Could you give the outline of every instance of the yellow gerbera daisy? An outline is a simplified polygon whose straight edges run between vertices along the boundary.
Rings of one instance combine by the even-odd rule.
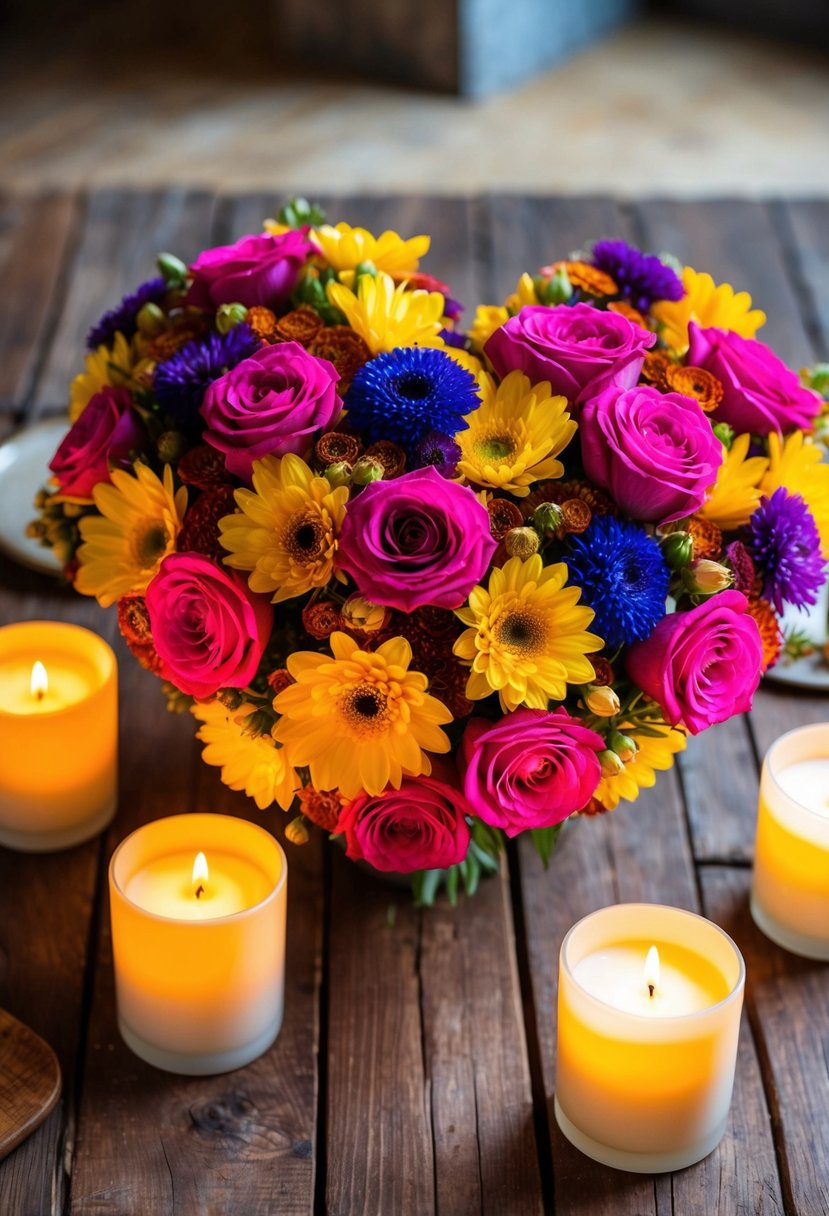
[[[491,572],[488,590],[479,585],[470,592],[469,605],[455,613],[469,628],[457,639],[453,651],[472,666],[465,693],[470,700],[482,699],[497,690],[503,711],[515,710],[522,703],[534,708],[546,709],[549,699],[564,700],[568,684],[585,684],[594,679],[595,672],[586,655],[602,649],[603,639],[584,631],[594,617],[593,610],[579,603],[580,589],[564,586],[568,572],[564,562],[544,567],[538,554],[524,560],[515,556]]]
[[[76,421],[83,411],[91,398],[105,386],[118,387],[130,383],[135,359],[131,346],[122,333],[116,332],[112,350],[105,345],[99,346],[96,351],[87,354],[85,361],[85,370],[74,377],[70,389],[69,415],[72,422]]]
[[[414,273],[418,269],[419,261],[429,250],[431,239],[425,234],[405,239],[393,230],[384,231],[378,238],[364,228],[350,226],[341,222],[335,226],[323,225],[310,231],[309,238],[317,247],[330,266],[339,273],[353,271],[360,263],[372,262],[377,270],[392,274]]]
[[[578,426],[568,413],[566,398],[554,395],[548,382],[532,383],[524,373],[514,369],[499,385],[485,372],[478,377],[481,406],[465,417],[469,427],[454,436],[463,453],[457,469],[475,485],[508,491],[519,497],[526,497],[533,482],[544,479],[559,478],[563,473],[563,464],[556,458],[575,435]]]
[[[287,659],[288,670],[297,682],[277,694],[273,706],[282,716],[273,731],[275,738],[289,747],[294,764],[309,766],[312,784],[318,789],[338,788],[347,797],[355,797],[364,790],[377,795],[390,784],[398,789],[404,777],[430,773],[432,765],[426,752],[446,753],[451,745],[441,726],[453,720],[446,706],[427,693],[427,676],[408,669],[413,655],[408,641],[397,636],[369,654],[344,633],[334,632],[330,639],[333,657],[313,652],[296,652]]]
[[[746,524],[759,503],[763,492],[760,488],[761,481],[769,465],[768,459],[761,456],[747,457],[752,437],[748,434],[735,436],[730,449],[724,449],[723,457],[714,486],[698,514],[716,525],[722,530],[731,530]]]
[[[615,776],[603,776],[593,796],[607,810],[615,809],[621,799],[634,802],[642,788],[650,788],[655,784],[657,771],[668,771],[673,765],[675,755],[686,747],[686,735],[682,729],[663,725],[654,728],[661,732],[658,737],[637,733],[635,728],[620,727],[623,732],[633,738],[637,745],[637,751],[633,759]]]
[[[256,708],[251,705],[244,705],[232,712],[218,700],[193,704],[191,712],[202,724],[196,736],[207,745],[202,752],[202,758],[208,764],[221,767],[221,780],[232,790],[243,791],[254,800],[259,810],[265,810],[275,802],[284,810],[288,810],[301,783],[289,761],[286,749],[277,746],[271,735],[252,736],[244,732],[240,722]]]
[[[373,355],[403,346],[441,346],[439,335],[444,306],[444,296],[440,293],[421,290],[407,291],[405,282],[396,286],[389,275],[381,272],[376,276],[360,275],[357,295],[342,283],[330,282],[327,289],[328,300],[345,315],[349,326],[363,338]]]
[[[751,339],[766,320],[765,312],[753,308],[750,294],[743,291],[737,293],[729,283],[715,284],[711,276],[686,266],[681,277],[686,294],[678,301],[660,301],[652,307],[652,314],[661,327],[661,335],[666,344],[679,354],[687,350],[689,343],[688,324],[692,321],[705,328],[715,327],[734,332]]]
[[[803,498],[814,518],[820,534],[822,554],[829,559],[829,463],[822,463],[821,447],[810,441],[801,431],[795,431],[783,439],[774,431],[768,437],[770,458],[768,470],[760,483],[760,491],[770,497],[778,487],[782,486]]]
[[[315,475],[299,456],[288,454],[281,458],[270,456],[253,462],[253,490],[239,489],[234,494],[240,511],[225,517],[219,523],[222,544],[229,552],[224,564],[236,569],[250,571],[249,585],[254,592],[271,594],[274,603],[301,595],[314,588],[325,586],[334,574],[343,582],[346,578],[332,566],[349,493],[347,486],[333,489],[326,479]]]
[[[469,334],[473,347],[481,351],[493,333],[509,320],[510,314],[506,306],[490,305],[479,305],[476,310],[474,319]]]
[[[171,467],[165,464],[162,481],[147,465],[138,462],[134,467],[135,477],[119,469],[111,472],[111,484],[98,484],[93,491],[95,505],[101,514],[85,516],[78,522],[83,542],[77,551],[80,566],[75,579],[75,588],[83,594],[94,595],[105,608],[126,593],[138,594],[144,591],[156,573],[163,559],[175,549],[176,539],[181,529],[187,502],[187,488],[182,486],[175,494]]]

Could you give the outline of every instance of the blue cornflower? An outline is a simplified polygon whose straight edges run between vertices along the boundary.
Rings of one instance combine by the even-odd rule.
[[[594,610],[595,616],[590,628],[604,638],[610,649],[647,638],[664,615],[670,573],[657,541],[636,524],[609,516],[596,516],[582,535],[572,539],[570,555],[567,559],[570,583],[581,588],[581,600]]]
[[[94,351],[102,344],[109,346],[119,330],[129,341],[137,330],[137,314],[145,304],[160,302],[168,291],[165,279],[160,276],[142,283],[133,293],[125,295],[118,305],[105,313],[89,331],[87,337],[87,348]]]
[[[654,301],[661,300],[677,301],[685,294],[682,282],[673,270],[654,255],[647,255],[622,240],[605,240],[595,243],[592,251],[594,264],[612,277],[618,286],[620,294],[641,312],[646,313]]]
[[[381,354],[359,369],[344,400],[349,424],[370,443],[387,438],[409,451],[427,434],[434,431],[449,435],[467,427],[464,417],[480,405],[475,377],[444,351],[435,348],[409,347]]]
[[[443,477],[450,478],[454,477],[462,454],[460,446],[448,435],[434,431],[429,433],[416,444],[413,454],[416,465],[420,467],[433,466]]]
[[[752,515],[745,531],[745,543],[763,580],[763,595],[772,602],[777,612],[782,614],[785,603],[799,608],[815,604],[825,577],[825,564],[821,553],[820,536],[814,519],[802,496],[788,493],[785,487],[778,487],[770,498],[764,496]]]
[[[159,405],[180,422],[186,424],[195,418],[210,383],[259,349],[260,343],[248,326],[243,323],[232,327],[225,336],[213,330],[205,337],[188,342],[168,360],[158,365],[153,376],[153,392]]]

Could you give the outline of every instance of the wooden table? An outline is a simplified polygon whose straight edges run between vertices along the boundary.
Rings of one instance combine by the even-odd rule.
[[[120,813],[106,837],[60,855],[29,856],[0,850],[0,1004],[46,1037],[60,1056],[66,1082],[62,1102],[43,1127],[0,1166],[1,1216],[219,1214],[369,1213],[373,1216],[568,1213],[597,1216],[694,1216],[829,1212],[829,967],[797,959],[773,946],[751,924],[747,904],[759,760],[775,736],[793,725],[827,718],[829,700],[763,687],[751,714],[693,739],[680,767],[632,806],[572,825],[546,874],[525,841],[511,852],[501,877],[484,882],[473,900],[420,912],[401,894],[367,877],[318,840],[290,851],[287,1018],[275,1049],[244,1071],[209,1079],[175,1078],[147,1067],[127,1050],[116,1033],[105,870],[115,844],[132,828],[160,814],[198,808],[252,814],[198,758],[191,720],[168,715],[156,683],[120,647],[122,688]],[[617,1173],[590,1163],[563,1140],[553,1118],[556,958],[566,928],[596,906],[627,900],[663,901],[706,913],[736,938],[748,961],[747,999],[730,1127],[717,1152],[688,1171],[654,1178]],[[331,200],[331,214],[363,225],[434,234],[430,267],[466,301],[500,300],[521,271],[576,248],[590,236],[623,235],[674,254],[750,290],[769,315],[765,336],[793,366],[829,354],[829,203],[654,202],[620,205],[604,199],[497,198]],[[6,428],[64,406],[68,381],[80,366],[85,330],[100,311],[148,273],[159,248],[191,258],[199,248],[257,228],[278,197],[215,198],[205,192],[159,191],[4,199],[1,236],[0,425]],[[0,620],[45,616],[84,622],[117,643],[114,616],[43,577],[6,564],[0,589]],[[285,816],[251,814],[281,833]]]

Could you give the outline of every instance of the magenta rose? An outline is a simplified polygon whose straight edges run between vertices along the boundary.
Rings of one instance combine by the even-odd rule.
[[[91,500],[94,485],[108,481],[111,466],[128,463],[131,454],[142,447],[145,433],[132,407],[132,397],[125,388],[104,387],[92,397],[59,446],[49,466],[58,483],[59,493],[66,496]]]
[[[613,375],[621,388],[632,387],[638,381],[646,350],[655,344],[656,336],[618,314],[580,303],[575,305],[527,306],[492,334],[484,349],[498,375],[503,377],[511,370],[521,370],[534,382],[545,381],[550,383],[554,393],[562,395],[574,403]]]
[[[801,386],[797,375],[781,361],[771,349],[758,340],[745,338],[736,333],[714,328],[703,329],[692,322],[689,326],[690,343],[687,363],[706,369],[723,383],[724,395],[715,415],[717,421],[725,421],[739,433],[749,432],[764,435],[772,431],[788,431],[795,428],[810,429],[820,409],[820,401],[816,393]]]
[[[344,806],[339,815],[337,831],[345,834],[347,856],[354,860],[365,860],[377,870],[404,873],[425,869],[443,869],[464,861],[469,846],[470,834],[466,819],[470,809],[461,791],[443,777],[452,771],[436,765],[432,775],[404,779],[399,790],[390,788],[378,795],[363,794]]]
[[[598,754],[605,746],[601,737],[562,709],[552,712],[520,707],[494,723],[481,719],[471,719],[465,730],[458,759],[464,782],[464,793],[475,815],[492,826],[503,829],[510,838],[526,830],[550,827],[585,807],[594,793],[602,774]]]
[[[588,477],[609,492],[624,512],[639,521],[665,523],[691,514],[702,505],[707,489],[714,483],[722,458],[722,447],[698,402],[677,393],[663,393],[650,386],[638,386],[622,392],[614,382],[586,401],[579,421],[583,464]]]
[[[311,445],[314,433],[330,424],[340,413],[342,404],[336,390],[339,374],[330,362],[310,355],[298,342],[287,342],[263,348],[212,382],[207,390],[200,411],[206,423],[204,439],[224,454],[226,468],[232,474],[250,483],[253,461],[266,455],[305,454]]]
[[[244,580],[201,554],[188,552],[172,554],[165,558],[146,591],[146,603],[154,645],[162,664],[161,675],[186,694],[202,699],[210,697],[220,688],[245,688],[253,678],[270,637],[273,621],[273,609],[267,597],[251,593]]]
[[[627,653],[626,664],[630,679],[661,706],[666,720],[673,725],[682,723],[694,735],[710,726],[750,709],[762,670],[762,646],[757,624],[747,610],[748,601],[742,593],[729,589],[688,610],[663,617],[647,640],[632,644]]]
[[[287,301],[295,287],[301,268],[315,250],[303,232],[297,230],[278,235],[264,234],[246,235],[232,245],[220,246],[205,250],[189,268],[193,277],[188,296],[188,304],[214,311],[222,304],[239,303],[247,307],[259,306],[276,307]]]
[[[353,577],[360,592],[372,602],[408,612],[425,605],[448,609],[457,609],[485,573],[497,545],[490,532],[489,515],[471,489],[443,478],[431,465],[391,480],[371,483],[348,505],[339,540],[338,565]]]

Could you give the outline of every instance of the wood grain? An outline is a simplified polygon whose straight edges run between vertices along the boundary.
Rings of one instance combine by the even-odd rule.
[[[59,1064],[51,1047],[28,1027],[0,1008],[0,1161],[4,1158],[40,1125],[52,1111],[60,1096],[61,1076]]]

